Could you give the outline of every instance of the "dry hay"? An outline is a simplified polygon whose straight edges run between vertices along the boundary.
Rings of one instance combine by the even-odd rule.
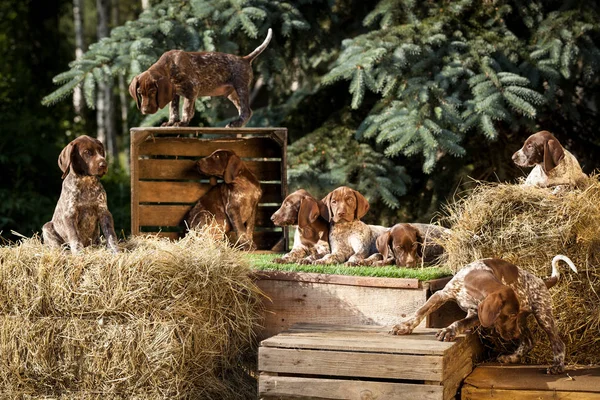
[[[551,289],[554,313],[560,333],[567,347],[566,362],[579,364],[600,363],[600,182],[593,176],[587,189],[554,194],[550,190],[518,185],[481,183],[465,198],[449,206],[447,210],[447,219],[454,232],[443,245],[447,252],[447,265],[456,270],[477,259],[488,257],[500,257],[540,277],[548,277],[551,272],[550,260],[557,254],[567,255],[579,269],[577,275],[561,262],[560,267],[561,278],[558,285]],[[546,335],[530,318],[529,323],[537,343],[528,360],[534,363],[549,363],[552,359],[552,352]],[[496,350],[500,350],[496,342]]]
[[[116,255],[102,248],[87,249],[79,256],[43,246],[37,238],[23,240],[17,245],[0,247],[0,392],[7,398],[34,398],[83,399],[107,398],[156,399],[238,399],[254,395],[256,387],[240,363],[246,351],[255,345],[254,327],[262,320],[261,293],[248,276],[249,267],[240,252],[200,231],[193,231],[178,243],[155,237],[135,237],[126,242],[124,251]]]

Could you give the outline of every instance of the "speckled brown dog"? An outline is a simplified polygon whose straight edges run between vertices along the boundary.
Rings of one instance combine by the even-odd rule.
[[[225,181],[212,186],[210,190],[202,196],[184,220],[188,227],[207,226],[217,225],[220,234],[227,234],[234,233],[233,241],[237,241],[241,247],[250,250],[256,247],[253,241],[253,234],[258,203],[262,195],[259,181],[236,154],[230,150],[218,149],[210,155],[197,161],[196,167],[201,174],[221,178]]]
[[[170,118],[163,126],[187,126],[194,115],[196,98],[204,96],[226,96],[238,108],[239,118],[226,126],[231,127],[241,127],[245,125],[252,115],[249,103],[250,86],[253,78],[251,63],[266,48],[272,37],[272,30],[269,29],[265,41],[251,53],[244,57],[218,52],[186,52],[179,50],[172,50],[165,53],[146,71],[134,78],[129,87],[130,94],[136,101],[137,106],[143,114],[153,114],[170,102]],[[179,96],[184,98],[182,118],[179,117]]]
[[[62,151],[59,157],[58,163],[63,173],[63,179],[62,190],[52,220],[44,225],[42,230],[45,244],[56,247],[68,244],[73,253],[77,253],[84,247],[97,243],[99,239],[99,223],[106,238],[109,248],[115,252],[118,250],[112,215],[108,209],[106,193],[99,180],[107,171],[107,164],[104,155],[104,145],[98,140],[85,135],[77,138],[68,144]]]

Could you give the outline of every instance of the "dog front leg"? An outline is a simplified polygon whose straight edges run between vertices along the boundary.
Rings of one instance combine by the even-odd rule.
[[[432,295],[422,307],[418,309],[414,315],[399,324],[393,326],[390,332],[391,334],[398,335],[410,334],[420,323],[425,317],[437,309],[447,301],[452,298],[442,290],[440,290]]]
[[[184,97],[182,113],[182,117],[180,122],[173,124],[176,126],[188,126],[195,113],[195,98],[188,98]]]
[[[83,247],[84,247],[81,240],[80,240],[76,225],[76,219],[74,214],[66,216],[65,220],[66,240],[73,254],[79,254]]]
[[[552,304],[550,296],[548,294],[547,299],[543,299],[542,302],[547,300],[548,302],[544,303],[543,307],[534,311],[535,317],[538,323],[546,333],[549,339],[552,349],[554,357],[553,358],[553,365],[547,369],[547,374],[559,374],[564,372],[565,347],[564,342],[560,339],[558,331],[556,327],[552,313],[551,304]]]
[[[230,204],[226,207],[225,212],[230,222],[237,237],[238,243],[243,249],[248,250],[253,250],[255,247],[254,243],[252,239],[252,232],[248,233],[247,228],[242,219],[239,212],[239,204]]]
[[[100,219],[100,225],[103,233],[107,241],[108,246],[114,253],[118,253],[117,239],[116,234],[114,228],[114,223],[112,215],[107,209],[102,215]]]
[[[179,102],[180,96],[176,94],[170,104],[170,114],[168,122],[162,124],[161,126],[176,126],[176,124],[180,121],[179,110]]]
[[[435,337],[440,341],[452,341],[460,334],[467,330],[479,325],[479,320],[476,312],[469,310],[466,317],[462,320],[456,321],[447,327],[439,330]]]
[[[54,227],[54,223],[52,221],[45,223],[42,229],[42,233],[44,244],[45,244],[51,247],[61,247],[65,243],[63,239],[56,231]]]

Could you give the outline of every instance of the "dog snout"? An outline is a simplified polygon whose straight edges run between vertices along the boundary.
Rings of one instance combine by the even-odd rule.
[[[523,167],[527,166],[527,158],[524,153],[522,149],[514,153],[512,157],[513,162],[517,165]]]

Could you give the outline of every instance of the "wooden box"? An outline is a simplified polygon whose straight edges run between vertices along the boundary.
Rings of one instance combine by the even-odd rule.
[[[475,368],[473,372],[467,377],[461,391],[461,400],[600,400],[600,367],[568,367],[564,373],[559,375],[546,375],[546,366],[520,365],[482,365]]]
[[[419,328],[411,335],[395,336],[388,333],[389,327],[298,324],[288,330],[261,342],[258,358],[259,380],[259,399],[345,399],[356,400],[375,399],[379,400],[450,399],[455,398],[460,382],[472,371],[474,359],[482,352],[478,337],[474,335],[461,336],[454,342],[440,342],[435,339],[435,329]]]
[[[263,301],[266,311],[262,327],[257,331],[258,339],[265,339],[286,330],[296,323],[323,323],[349,325],[392,325],[414,312],[424,304],[431,294],[440,289],[449,281],[450,277],[423,282],[416,279],[368,277],[275,271],[258,271],[253,275],[257,285],[267,296]],[[464,318],[465,314],[454,302],[448,302],[437,312],[431,314],[421,325],[429,327],[444,327],[456,320]]]
[[[286,166],[287,132],[286,128],[132,128],[130,149],[131,163],[131,228],[132,234],[155,233],[176,239],[184,229],[182,222],[185,215],[201,196],[209,190],[210,184],[207,178],[202,176],[194,169],[195,161],[210,154],[217,149],[229,149],[234,151],[256,175],[260,179],[263,195],[259,204],[254,235],[254,240],[259,250],[268,250],[278,245],[280,252],[288,248],[287,230],[274,226],[270,218],[287,194]]]

